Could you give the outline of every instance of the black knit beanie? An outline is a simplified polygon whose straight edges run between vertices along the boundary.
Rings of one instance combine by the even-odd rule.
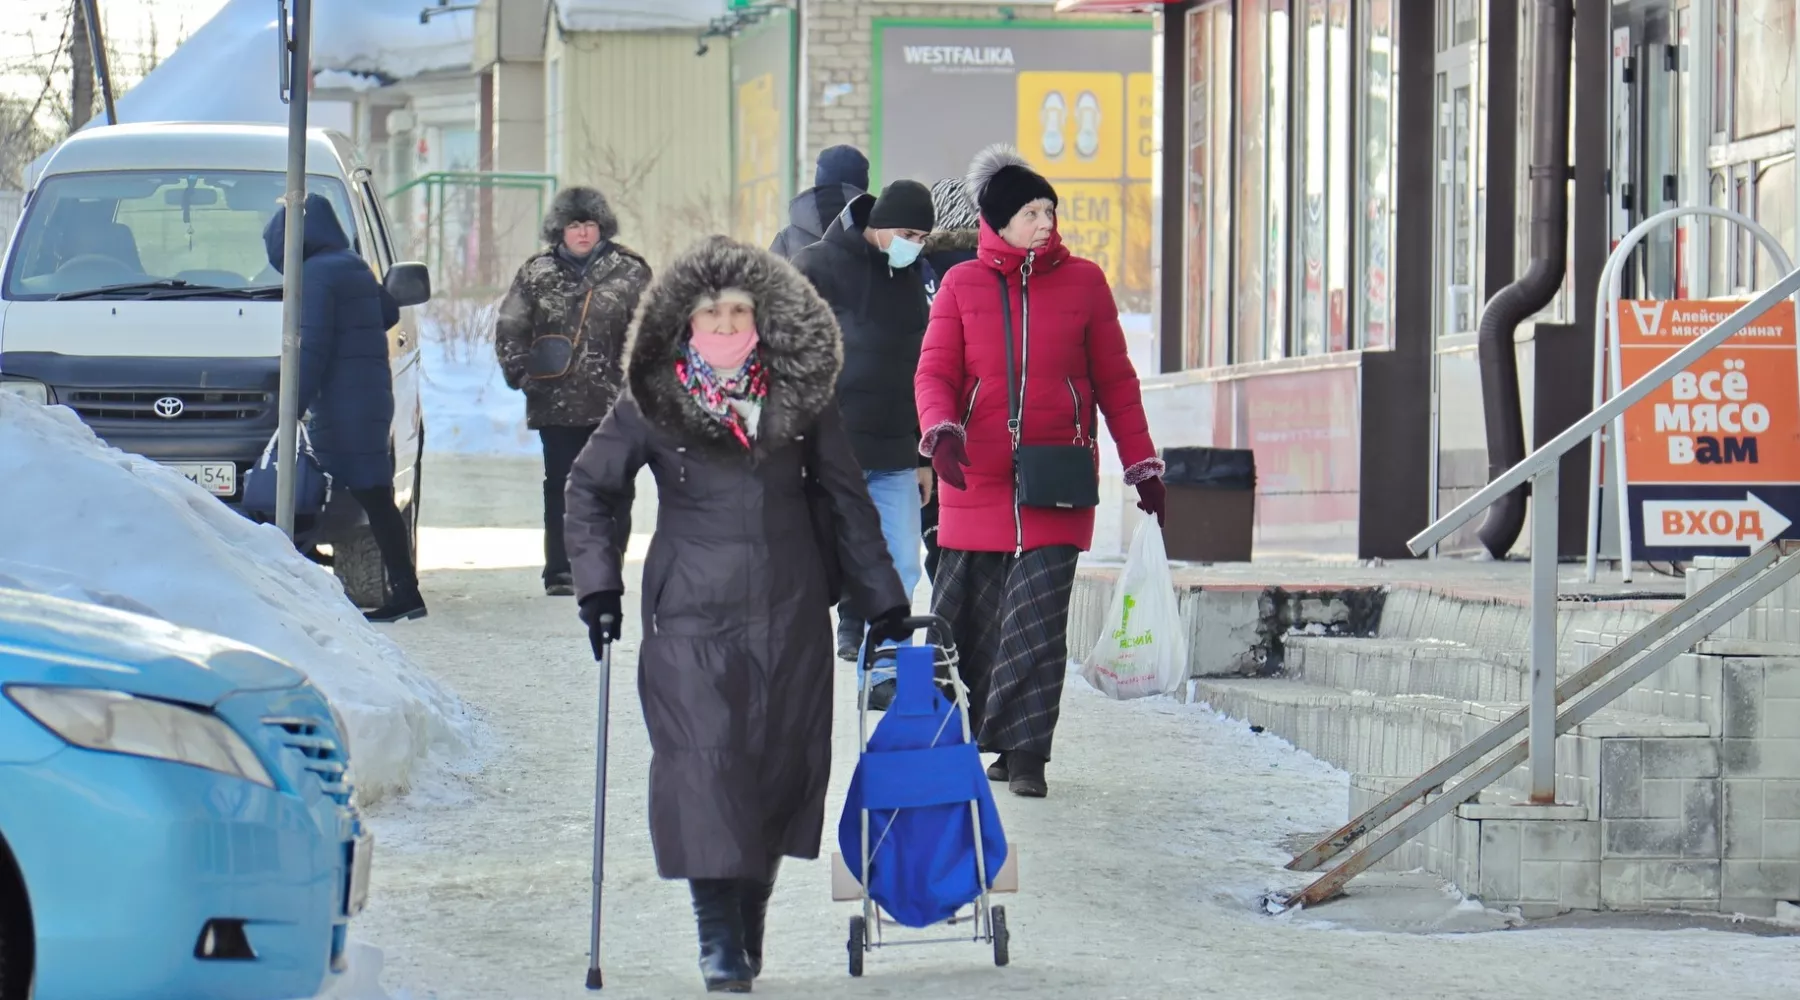
[[[1007,226],[1020,209],[1030,202],[1047,198],[1054,206],[1059,201],[1054,187],[1043,177],[1032,169],[1022,155],[1011,145],[1000,143],[988,147],[976,156],[971,165],[965,184],[966,189],[983,219],[997,232]]]
[[[907,229],[929,233],[935,226],[935,210],[929,189],[919,182],[911,180],[898,180],[888,185],[877,200],[870,214],[867,224],[868,229]]]
[[[835,145],[822,150],[817,160],[815,174],[815,186],[824,187],[847,184],[861,191],[867,191],[870,182],[868,158],[859,150],[850,145]]]

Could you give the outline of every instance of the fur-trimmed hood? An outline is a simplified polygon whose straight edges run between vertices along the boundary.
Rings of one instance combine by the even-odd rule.
[[[721,236],[709,236],[672,261],[647,291],[630,334],[627,379],[630,392],[645,420],[685,445],[716,454],[740,455],[744,452],[727,427],[702,410],[680,383],[674,365],[685,353],[693,307],[700,298],[731,287],[745,290],[754,298],[760,357],[769,377],[769,389],[754,445],[757,457],[776,450],[804,431],[834,399],[836,381],[842,362],[842,338],[832,311],[806,279],[787,262],[767,251]]]
[[[980,231],[977,227],[967,229],[935,230],[928,235],[924,243],[923,253],[927,255],[949,251],[975,251],[979,247]]]
[[[564,229],[571,223],[583,221],[595,221],[599,226],[602,243],[613,240],[619,233],[617,218],[604,195],[593,187],[575,186],[559,190],[543,220],[541,234],[546,245],[555,246],[562,242]]]

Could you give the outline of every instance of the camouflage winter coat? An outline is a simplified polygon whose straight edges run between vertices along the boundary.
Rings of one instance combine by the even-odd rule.
[[[610,410],[623,385],[622,363],[627,334],[641,294],[651,280],[650,266],[639,254],[617,243],[603,243],[581,270],[552,247],[532,257],[522,266],[500,308],[495,337],[496,351],[507,385],[526,393],[528,427],[536,429],[548,426],[587,427],[599,424]],[[526,368],[533,339],[547,335],[575,336],[585,305],[586,311],[575,362],[567,374],[555,379],[532,378]]]

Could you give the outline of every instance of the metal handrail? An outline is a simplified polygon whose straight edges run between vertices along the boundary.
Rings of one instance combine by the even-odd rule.
[[[1775,305],[1800,291],[1800,269],[1794,270],[1727,317],[1709,331],[1655,367],[1619,393],[1553,438],[1408,541],[1408,549],[1419,556],[1504,496],[1552,468],[1565,455],[1632,406],[1697,361],[1715,347],[1748,326]]]
[[[416,187],[447,183],[480,187],[494,187],[541,188],[547,183],[554,191],[558,184],[558,177],[554,174],[525,172],[467,171],[438,171],[424,173],[388,192],[386,196],[389,200]]]

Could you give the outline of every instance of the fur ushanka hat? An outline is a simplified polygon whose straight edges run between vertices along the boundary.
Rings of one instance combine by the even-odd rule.
[[[601,242],[610,241],[618,235],[618,222],[607,200],[601,192],[594,188],[585,186],[574,186],[559,190],[543,221],[542,238],[547,244],[554,246],[562,243],[565,228],[573,223],[594,222],[599,226]]]
[[[1028,203],[1040,199],[1047,199],[1055,206],[1058,200],[1055,189],[1045,178],[1030,168],[1028,162],[1011,144],[997,143],[982,150],[972,161],[965,182],[967,194],[983,219],[997,232],[1009,224],[1015,214]]]

